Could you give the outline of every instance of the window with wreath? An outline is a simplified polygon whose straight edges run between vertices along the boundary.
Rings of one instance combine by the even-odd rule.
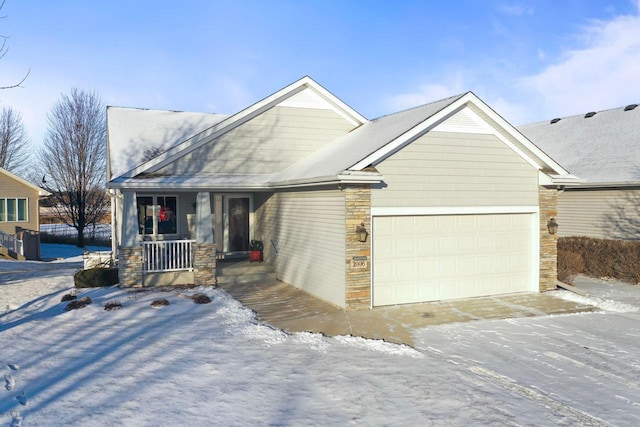
[[[177,219],[176,215],[177,209],[177,197],[173,196],[154,196],[137,196],[137,207],[139,227],[139,233],[147,235],[177,234]]]
[[[5,222],[24,222],[28,221],[28,198],[0,198],[0,221]]]

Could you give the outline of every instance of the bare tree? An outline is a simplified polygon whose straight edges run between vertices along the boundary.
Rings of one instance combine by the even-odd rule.
[[[0,111],[0,167],[13,172],[19,172],[26,166],[28,159],[28,148],[29,140],[23,123],[21,114],[10,107],[3,107]]]
[[[7,41],[8,37],[4,35],[0,35],[0,59],[4,57],[7,53],[8,49]],[[9,89],[19,87],[21,87],[21,85],[27,78],[30,73],[30,70],[28,70],[24,77],[17,83],[6,86],[0,86],[0,90]],[[0,1],[0,11],[4,6],[5,0]],[[0,16],[0,20],[6,17],[4,16]]]
[[[41,185],[53,194],[56,214],[61,220],[78,231],[77,247],[84,247],[84,230],[89,225],[98,223],[104,215],[108,202],[105,190],[106,148],[106,118],[105,109],[99,96],[94,92],[87,92],[73,87],[69,95],[63,95],[60,101],[51,110],[48,117],[48,129],[45,135],[43,147],[38,152],[39,159],[44,168],[45,175]]]

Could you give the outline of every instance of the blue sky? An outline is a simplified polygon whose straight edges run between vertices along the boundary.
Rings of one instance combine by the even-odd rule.
[[[307,74],[368,119],[471,90],[515,125],[640,102],[640,0],[557,0],[515,1],[503,0],[405,1],[321,0],[313,1],[203,1],[190,1],[6,0],[0,21],[0,35],[7,36],[9,51],[0,61],[0,85],[12,84],[31,69],[23,88],[0,91],[0,106],[9,105],[20,111],[35,146],[41,142],[47,125],[46,117],[53,104],[73,86],[98,92],[107,105],[232,114]]]

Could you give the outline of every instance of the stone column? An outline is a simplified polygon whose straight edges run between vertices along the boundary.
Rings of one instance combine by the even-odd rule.
[[[547,223],[550,219],[557,217],[557,189],[540,186],[539,191],[540,227],[540,281],[539,288],[540,292],[556,289],[557,285],[557,234],[551,235],[548,230]]]
[[[362,310],[371,308],[371,236],[368,235],[365,242],[360,242],[355,229],[363,224],[365,228],[370,234],[371,230],[371,190],[369,184],[348,184],[345,189],[345,250],[346,274],[346,310]]]
[[[143,282],[143,260],[142,249],[138,237],[138,223],[136,201],[136,192],[123,192],[123,199],[122,230],[119,254],[118,253],[119,277],[120,286],[127,287],[142,286]]]
[[[210,196],[209,192],[200,192],[197,194],[196,207],[196,241],[193,247],[194,284],[198,286],[214,286],[217,284],[216,279],[216,248],[214,242],[213,224],[212,224]]]
[[[120,248],[118,259],[119,267],[118,265],[119,285],[121,287],[139,287],[143,286],[143,262],[142,247],[138,246],[133,248]]]
[[[194,279],[194,284],[197,286],[217,286],[216,269],[216,249],[214,244],[201,244],[195,243],[193,246],[193,257]]]

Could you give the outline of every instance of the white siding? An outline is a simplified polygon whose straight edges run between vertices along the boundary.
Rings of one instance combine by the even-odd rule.
[[[418,207],[455,206],[532,206],[538,204],[538,171],[493,135],[483,134],[429,132],[375,167],[384,177],[384,187],[372,190],[372,207],[392,207],[405,206]]]
[[[256,194],[256,237],[264,241],[265,249],[265,261],[273,265],[278,279],[295,286],[319,298],[341,307],[345,307],[345,206],[344,193],[337,190],[319,190],[317,191],[282,192],[268,195]]]
[[[350,131],[354,127],[332,110],[284,107],[274,107],[244,124],[226,133],[214,141],[203,146],[159,170],[158,173],[179,174],[214,173],[248,173],[255,174],[279,172],[328,143]]]
[[[558,236],[585,236],[598,238],[640,240],[640,190],[572,190],[559,193],[558,198],[558,210],[557,221],[559,223]]]

